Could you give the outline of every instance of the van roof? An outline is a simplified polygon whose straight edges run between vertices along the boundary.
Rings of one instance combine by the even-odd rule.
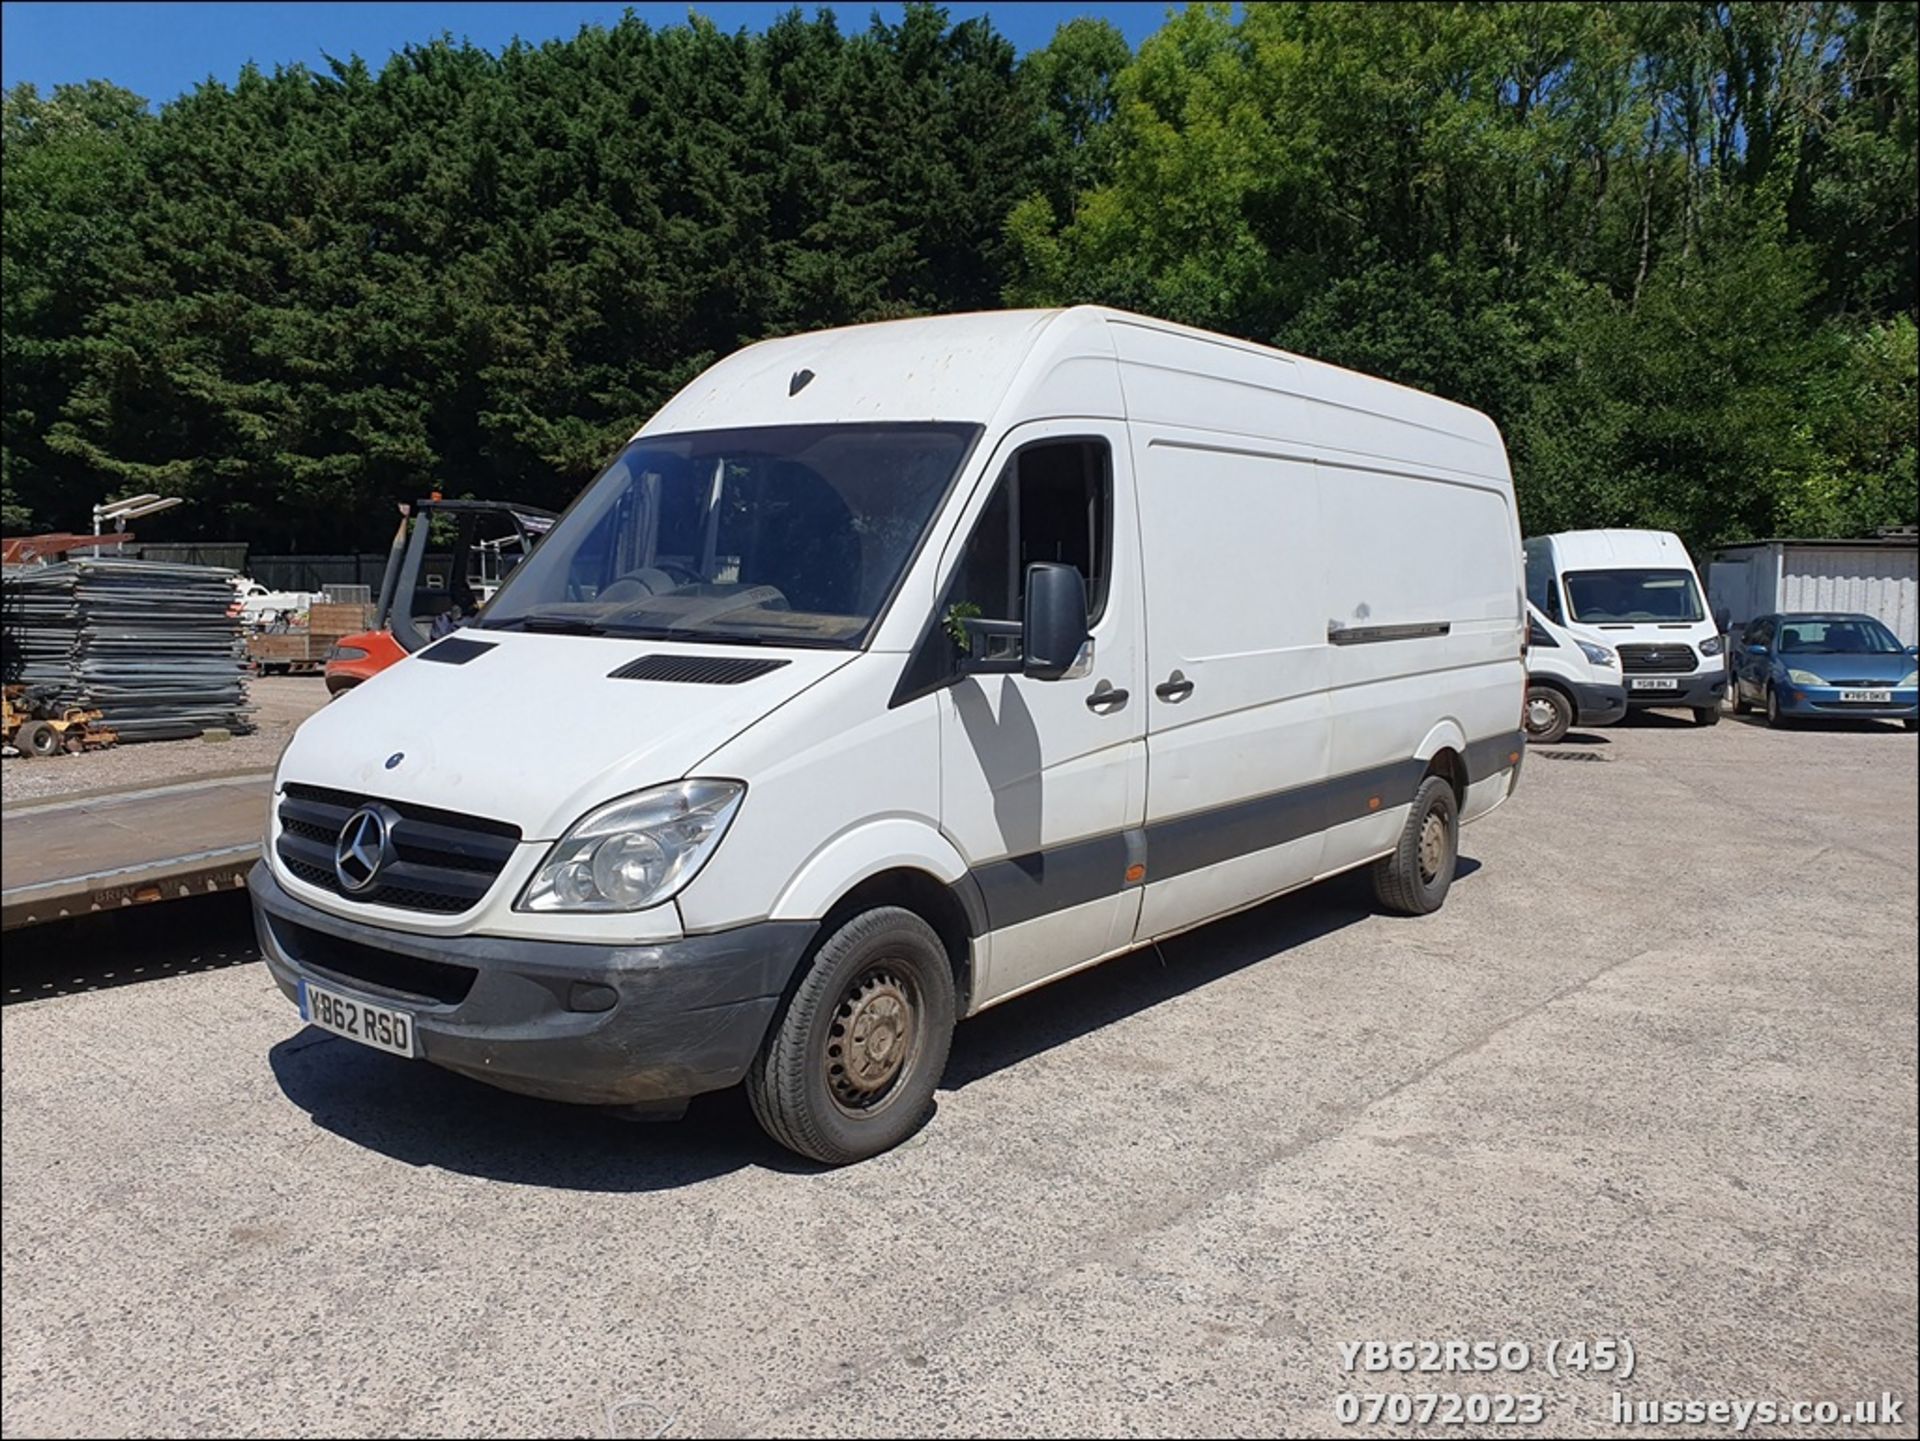
[[[1505,480],[1504,451],[1492,421],[1474,410],[1429,394],[1246,341],[1106,307],[1080,306],[1062,309],[1004,310],[886,321],[764,340],[722,359],[676,394],[642,429],[655,432],[856,420],[990,422],[1018,389],[1024,419],[1053,414],[1125,418],[1125,406],[1114,369],[1085,363],[1117,358],[1129,335],[1184,336],[1237,354],[1222,357],[1222,369],[1239,372],[1264,360],[1287,362],[1285,389],[1330,406],[1400,421],[1407,430],[1462,440],[1492,457],[1486,468]]]
[[[1622,528],[1582,530],[1555,533],[1545,538],[1551,541],[1558,566],[1562,571],[1625,566],[1684,566],[1691,570],[1692,563],[1684,544],[1672,532]]]

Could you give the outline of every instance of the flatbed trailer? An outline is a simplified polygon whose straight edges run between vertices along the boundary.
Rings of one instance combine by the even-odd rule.
[[[241,887],[260,852],[271,792],[272,771],[252,770],[197,778],[177,783],[87,793],[10,804],[5,807],[6,846],[0,850],[0,930]]]

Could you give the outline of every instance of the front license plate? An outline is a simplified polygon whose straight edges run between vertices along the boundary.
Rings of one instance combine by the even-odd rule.
[[[1891,702],[1891,691],[1883,689],[1847,689],[1840,692],[1841,702],[1858,702],[1880,704],[1887,704]]]
[[[1675,690],[1679,688],[1680,682],[1674,678],[1636,678],[1631,681],[1631,688],[1635,690]]]
[[[303,1020],[347,1038],[386,1052],[410,1058],[417,1055],[413,1018],[406,1012],[351,998],[301,980],[299,984],[298,1009]]]

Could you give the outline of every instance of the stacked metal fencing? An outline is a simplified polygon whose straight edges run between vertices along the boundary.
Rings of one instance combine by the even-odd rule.
[[[215,727],[242,733],[253,729],[231,570],[139,560],[83,559],[57,564],[6,568],[0,601],[0,665],[6,683],[45,688],[59,702],[102,711],[102,723],[125,741],[189,737]]]

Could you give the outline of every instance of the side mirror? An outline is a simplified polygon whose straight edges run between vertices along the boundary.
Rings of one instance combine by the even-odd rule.
[[[1769,654],[1769,648],[1767,644],[1760,642],[1753,642],[1744,646],[1748,654],[1759,656],[1765,656]]]
[[[1906,647],[1907,653],[1912,656],[1920,656],[1920,645],[1910,645]]]
[[[1023,632],[1023,672],[1030,678],[1049,681],[1071,678],[1089,642],[1087,593],[1084,577],[1076,567],[1059,562],[1038,562],[1027,567]]]

